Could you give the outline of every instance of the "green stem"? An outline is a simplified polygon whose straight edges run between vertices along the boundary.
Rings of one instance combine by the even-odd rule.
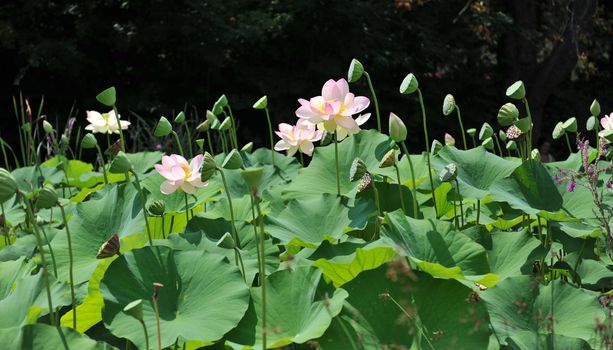
[[[537,215],[537,220],[538,230],[537,234],[539,239],[541,242],[543,241],[542,236],[542,229],[541,220],[540,216]]]
[[[272,162],[274,168],[275,165],[275,153],[274,148],[273,133],[271,121],[269,113],[268,108],[264,108],[266,115],[268,126],[269,131],[270,145],[272,157]]]
[[[165,222],[164,218],[165,216],[163,213],[161,216],[161,221],[162,225],[161,232],[164,239],[166,239],[165,230]]]
[[[426,341],[429,345],[431,349],[435,349],[423,328],[423,326],[420,321],[409,314],[404,307],[397,302],[393,296],[392,296],[388,293],[389,298],[397,307],[402,313],[415,323],[421,334],[426,340]],[[420,349],[421,348],[421,344],[419,344]]]
[[[494,134],[494,139],[496,143],[500,156],[500,157],[504,157],[504,155],[501,147],[500,144],[498,136]]]
[[[228,152],[227,148],[225,135],[223,130],[219,130],[222,147],[222,152],[225,154],[229,153]]]
[[[461,116],[461,112],[459,107],[460,106],[456,105],[457,114],[461,132],[464,146],[464,149],[467,150],[467,143],[465,133]]]
[[[150,228],[148,215],[146,207],[146,198],[141,186],[139,178],[136,172],[132,171],[133,174],[135,178],[135,182],[134,182],[140,195],[142,203],[143,213],[145,220],[145,226],[150,246],[153,246],[152,241],[152,236]]]
[[[259,275],[258,284],[261,285],[262,283],[262,277],[264,273],[262,269],[260,269],[260,256],[264,254],[265,253],[261,252],[260,251],[258,236],[257,229],[257,224],[255,210],[255,206],[253,193],[250,191],[251,206],[252,216],[252,224],[254,231],[254,237],[257,243],[256,246],[256,250],[258,262]]]
[[[403,196],[402,187],[403,187],[402,184],[400,177],[399,170],[397,164],[392,165],[394,166],[396,173],[397,177],[398,187],[400,199],[401,206],[404,214],[406,215],[406,209]]]
[[[459,225],[457,215],[457,205],[455,199],[453,201],[454,220],[456,230],[460,231],[459,230]]]
[[[264,241],[265,237],[264,222],[258,198],[256,198],[255,202],[259,220],[259,225],[260,231],[259,240],[260,250],[261,252],[259,265],[261,277],[262,307],[262,349],[266,349],[266,334],[267,330],[266,309],[266,281],[264,259]]]
[[[564,134],[567,146],[569,150],[569,153],[572,155],[573,152],[572,149],[569,138],[567,133]]]
[[[382,132],[382,128],[381,125],[379,108],[377,99],[375,91],[369,74],[365,71],[363,73],[367,80],[368,85],[373,98],[373,102],[374,102],[377,121],[377,127],[379,132]]]
[[[230,213],[231,222],[232,236],[235,242],[236,247],[240,249],[240,243],[238,239],[236,226],[235,225],[233,208],[231,196],[223,170],[219,169],[218,170],[221,176],[224,188],[228,201]],[[235,262],[236,266],[239,266],[238,256],[235,249]]]
[[[304,168],[304,158],[302,152],[299,152],[300,156],[300,162],[302,167]]]
[[[341,196],[340,183],[340,177],[339,162],[338,149],[338,145],[337,134],[335,133],[333,138],[334,142],[335,154],[336,176],[337,191],[337,195],[340,197]]]
[[[184,192],[185,204],[185,209],[186,221],[186,225],[185,230],[187,230],[187,225],[189,221],[189,217],[188,200],[188,196],[186,192]]]
[[[156,321],[158,346],[158,350],[162,350],[161,341],[161,329],[159,313],[158,304],[158,300],[157,296],[154,296],[153,298],[154,314],[155,312]]]
[[[119,115],[118,111],[115,105],[113,105],[113,109],[115,113],[116,121],[118,126],[120,137],[121,146],[120,148],[124,153],[125,151],[125,141],[123,133],[123,130],[121,126]]]
[[[68,225],[68,223],[63,204],[58,203],[62,215],[63,223],[64,227],[66,231],[68,247],[69,257],[69,275],[71,295],[72,306],[73,312],[73,329],[77,330],[77,320],[76,301],[74,288],[73,265],[73,253],[72,248],[71,237]]]
[[[229,104],[225,107],[227,107],[229,115],[231,119],[232,129],[231,136],[230,134],[231,143],[231,145],[233,140],[233,142],[234,148],[238,150],[238,146],[237,131],[235,119],[233,115],[232,110]]]
[[[472,142],[473,144],[473,148],[476,148],[477,147],[475,137],[471,135]]]
[[[422,94],[420,89],[417,89],[418,94],[422,113],[422,120],[424,133],[425,137],[426,155],[427,159],[428,173],[430,183],[432,199],[436,217],[439,216],[435,197],[434,186],[432,175],[432,170],[431,166],[430,157],[429,144],[430,146],[428,134],[425,108]]]
[[[461,225],[463,228],[464,224],[464,216],[463,205],[463,201],[461,196],[459,183],[457,179],[457,177],[455,181],[456,183],[456,187],[459,199],[460,204],[461,218]]]
[[[416,196],[416,188],[417,186],[415,177],[414,168],[410,155],[410,154],[406,145],[406,141],[401,143],[402,146],[409,163],[411,178],[412,182],[412,186],[411,190],[412,190],[413,212],[414,218],[417,219],[418,217],[418,213],[419,207]]]
[[[174,137],[180,152],[181,156],[185,156],[182,145],[179,138],[177,133],[173,130],[172,133]]]
[[[212,142],[210,134],[210,129],[206,131],[208,144],[209,146],[209,150],[212,155],[216,154],[215,153],[215,150],[213,148]]]
[[[146,326],[144,322],[144,320],[140,320],[140,322],[143,328],[146,344],[146,349],[149,350],[150,348],[149,343],[149,339],[147,330]]]
[[[189,154],[190,158],[194,157],[193,156],[192,136],[191,133],[190,128],[187,123],[184,123],[184,129],[185,127],[187,137]]]
[[[247,283],[245,270],[243,261],[242,257],[238,248],[234,247],[235,255],[238,256],[240,267],[245,284],[246,283]]]
[[[103,154],[99,146],[100,145],[96,145],[96,148],[101,161],[102,168],[104,181],[105,185],[106,185],[109,183],[106,171],[105,163],[104,159]]]
[[[480,200],[477,200],[477,209],[476,224],[479,225],[480,213]]]
[[[525,97],[522,100],[524,103],[527,115],[527,116],[530,120],[530,123],[532,123],[531,113],[528,101]],[[530,127],[527,139],[529,151],[528,151],[529,153],[532,149],[532,125],[530,125]]]

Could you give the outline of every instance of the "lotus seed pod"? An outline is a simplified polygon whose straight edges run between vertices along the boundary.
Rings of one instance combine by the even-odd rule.
[[[541,155],[539,150],[535,148],[531,152],[531,156],[530,154],[531,159],[535,160],[540,162],[541,160]]]
[[[562,137],[565,133],[564,127],[563,126],[563,122],[558,122],[554,128],[552,134],[553,139],[558,139]]]
[[[586,123],[586,128],[588,131],[592,131],[595,129],[598,122],[596,117],[594,116],[590,116],[592,117],[589,117]]]
[[[246,144],[241,148],[241,152],[250,153],[252,152],[253,146],[253,142],[250,142]]]
[[[53,127],[47,120],[43,120],[42,125],[43,123],[43,129],[46,135],[50,134],[52,131],[53,133]]]
[[[507,96],[513,99],[520,100],[524,98],[526,93],[524,84],[521,80],[514,83],[510,86],[507,88],[506,93]]]
[[[217,169],[217,166],[214,158],[209,152],[205,152],[204,154],[203,161],[201,169],[201,181],[205,182],[207,181],[213,176]]]
[[[505,127],[510,125],[514,123],[518,119],[519,115],[519,111],[516,106],[512,103],[506,103],[498,110],[497,120],[500,125]]]
[[[182,111],[175,117],[174,121],[175,123],[180,124],[184,123],[186,118],[185,115],[186,114]]]
[[[396,142],[402,142],[406,140],[407,136],[407,129],[405,125],[401,119],[395,113],[390,113],[389,120],[389,127],[390,137]]]
[[[352,163],[351,168],[350,166],[349,178],[351,182],[356,181],[362,179],[363,175],[369,172],[364,162],[359,158],[355,158]]]
[[[522,133],[528,133],[532,128],[532,121],[530,117],[526,117],[515,121],[513,125],[517,126]]]
[[[263,167],[251,167],[246,169],[241,170],[241,175],[251,190],[256,189],[260,186],[263,174]]]
[[[109,170],[112,173],[124,173],[128,172],[132,170],[132,164],[128,157],[127,156],[123,151],[119,151],[111,163]]]
[[[36,195],[35,204],[36,208],[41,209],[47,209],[51,208],[57,204],[58,200],[58,196],[53,186],[51,185],[45,185],[40,189]]]
[[[444,135],[444,141],[446,146],[455,146],[455,140],[450,134],[446,133]]]
[[[515,141],[513,140],[511,140],[506,143],[506,149],[510,151],[516,150],[517,149],[517,145]]]
[[[395,150],[391,148],[384,156],[379,164],[379,168],[386,168],[392,166],[396,163],[396,157]]]
[[[431,145],[431,154],[434,155],[438,154],[438,153],[443,147],[442,143],[441,143],[437,140],[433,140],[433,141]]]
[[[347,80],[351,83],[357,82],[360,79],[364,72],[364,69],[362,63],[356,59],[352,59],[352,60],[349,67],[348,74],[348,78]]]
[[[17,190],[17,184],[12,174],[5,169],[0,167],[0,203],[5,202],[11,198],[16,194]]]
[[[226,232],[216,243],[217,246],[224,249],[234,249],[236,246],[235,242],[233,238],[230,233]]]
[[[219,119],[217,117],[212,111],[208,110],[206,112],[206,118],[211,124],[211,126],[214,122],[215,121]]]
[[[252,108],[257,109],[263,109],[267,108],[267,97],[268,96],[264,95],[257,101],[253,104]]]
[[[374,186],[371,175],[367,172],[366,172],[360,180],[360,181],[357,188],[357,192],[359,193],[371,188]]]
[[[159,120],[154,131],[154,135],[157,137],[163,137],[169,135],[173,130],[172,126],[168,119],[163,116],[159,118]]]
[[[575,133],[577,130],[577,121],[575,117],[571,117],[563,123],[563,127],[566,132],[571,132]]]
[[[236,149],[232,149],[226,156],[222,164],[222,168],[230,170],[242,168],[244,166],[243,161],[243,160],[240,154]]]
[[[69,143],[69,137],[68,139],[67,135],[63,134],[62,135],[60,139],[60,140],[62,144],[62,145],[67,146]]]
[[[483,140],[481,145],[488,150],[493,150],[494,148],[494,142],[492,137],[488,137],[484,141]]]
[[[457,177],[457,168],[455,164],[451,163],[447,165],[440,171],[439,176],[441,181],[444,182],[449,182],[454,181]]]
[[[447,94],[444,99],[443,106],[443,113],[446,117],[447,116],[452,113],[456,106],[454,97],[450,94]]]
[[[115,105],[116,101],[116,91],[114,87],[111,87],[99,93],[96,97],[97,101],[98,101],[104,105],[111,107]]]
[[[133,301],[128,304],[123,308],[123,312],[142,322],[143,320],[143,316],[142,299],[138,299],[138,300]]]
[[[399,89],[400,93],[405,94],[411,94],[418,90],[418,82],[416,78],[413,74],[414,73],[409,73],[403,80],[401,84]]]
[[[466,132],[469,136],[474,137],[476,134],[476,129],[474,128],[470,128],[466,130]]]
[[[97,145],[97,140],[95,136],[91,133],[87,133],[83,138],[81,141],[81,147],[84,149],[92,149],[96,147]]]
[[[498,138],[502,141],[505,142],[507,141],[507,137],[506,132],[502,131],[504,130],[499,130],[498,134]]]
[[[226,117],[220,125],[219,128],[219,130],[224,131],[228,130],[231,128],[232,124],[231,119],[230,117]]]
[[[206,140],[202,139],[196,139],[195,142],[201,151],[202,151],[204,146],[204,141]]]
[[[216,115],[216,116],[221,114],[223,110],[223,108],[227,106],[228,105],[228,101],[226,96],[224,95],[226,94],[222,94],[219,98],[215,103],[212,110],[213,114]]]
[[[493,129],[489,123],[485,122],[482,126],[479,133],[479,140],[484,141],[485,139],[490,138],[493,134]]]
[[[521,130],[516,125],[512,125],[506,130],[507,139],[511,140],[515,140],[520,138],[523,134]]]
[[[209,119],[206,120],[198,125],[196,128],[197,131],[200,132],[205,132],[209,130],[211,123]]]
[[[601,111],[600,105],[598,101],[595,99],[594,99],[590,107],[590,112],[592,115],[593,116],[597,117],[600,115]]]
[[[157,216],[163,216],[165,213],[165,202],[162,200],[156,200],[150,204],[148,208],[149,211],[152,215]]]

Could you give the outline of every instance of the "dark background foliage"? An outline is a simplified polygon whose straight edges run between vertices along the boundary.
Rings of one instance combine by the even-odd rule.
[[[79,125],[85,126],[85,110],[101,109],[94,96],[109,85],[117,86],[118,106],[126,118],[129,110],[155,122],[160,115],[170,116],[185,108],[198,111],[200,118],[223,92],[227,95],[241,125],[240,135],[244,144],[247,140],[266,141],[264,114],[249,108],[261,95],[268,94],[272,117],[278,121],[293,121],[298,98],[315,96],[327,79],[345,77],[350,60],[355,57],[361,60],[372,77],[380,102],[383,120],[393,111],[405,119],[410,128],[411,146],[422,146],[419,106],[414,97],[403,97],[398,92],[399,83],[408,72],[415,72],[426,99],[432,136],[441,140],[445,131],[459,138],[457,124],[442,116],[441,107],[445,93],[453,93],[462,109],[466,127],[479,127],[486,120],[494,125],[497,110],[506,100],[504,93],[507,85],[518,79],[525,80],[534,117],[536,133],[546,140],[557,121],[576,115],[583,129],[592,98],[599,98],[604,113],[609,113],[613,105],[610,101],[613,69],[613,2],[602,0],[492,0],[488,1],[444,0],[135,0],[48,1],[20,0],[0,4],[0,136],[15,144],[16,136],[11,97],[23,92],[35,106],[44,94],[45,100],[44,112],[51,119],[66,120],[71,112],[78,117]],[[367,86],[362,81],[352,88],[369,97]]]

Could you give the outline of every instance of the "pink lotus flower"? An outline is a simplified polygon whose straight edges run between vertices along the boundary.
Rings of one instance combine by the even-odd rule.
[[[323,131],[316,130],[315,125],[305,119],[300,119],[295,126],[284,123],[279,124],[279,131],[274,132],[282,139],[276,143],[274,149],[278,151],[287,150],[287,156],[293,156],[298,151],[311,156],[314,149],[313,142],[320,141],[323,135]]]
[[[154,166],[158,173],[166,179],[160,186],[160,191],[164,194],[168,195],[173,193],[179,188],[183,191],[189,194],[194,194],[198,188],[208,185],[208,182],[202,182],[201,179],[200,169],[203,162],[203,155],[200,154],[193,158],[189,165],[185,158],[176,154],[162,157],[162,164],[155,164]]]
[[[603,129],[604,130],[600,131],[599,136],[603,137],[603,135],[604,131],[611,130],[613,130],[613,113],[609,114],[611,115],[606,115],[602,118],[601,118],[600,122]]]
[[[348,135],[358,133],[360,129],[359,126],[368,120],[370,114],[361,115],[355,120],[352,116],[361,112],[369,106],[370,101],[367,97],[361,96],[356,97],[353,93],[349,92],[349,87],[347,82],[344,78],[337,81],[330,79],[324,85],[320,96],[313,97],[308,101],[304,99],[297,100],[301,105],[296,111],[296,116],[317,125],[320,130],[324,129],[330,133],[336,132],[339,140],[343,139]]]

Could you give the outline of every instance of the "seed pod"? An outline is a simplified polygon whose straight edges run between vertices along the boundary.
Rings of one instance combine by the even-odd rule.
[[[182,111],[175,117],[174,121],[175,123],[180,124],[184,123],[186,118],[185,115],[186,114]]]
[[[257,109],[263,109],[267,108],[267,97],[268,96],[264,95],[257,101],[253,104],[252,108]]]
[[[216,245],[221,248],[228,249],[234,249],[236,246],[235,242],[233,238],[230,233],[226,232],[217,242]]]
[[[524,84],[521,80],[514,83],[510,86],[507,88],[506,93],[507,96],[513,99],[520,100],[524,98],[526,93],[525,90]]]
[[[350,168],[349,177],[350,181],[356,181],[363,178],[363,177],[368,171],[366,166],[364,162],[359,158],[355,158],[352,163],[352,164]]]
[[[137,300],[133,301],[128,304],[123,308],[123,312],[127,314],[140,321],[143,321],[143,319],[142,298]]]
[[[81,141],[81,147],[84,149],[92,149],[96,147],[97,145],[97,140],[95,136],[91,133],[87,133],[83,138]]]
[[[499,125],[506,127],[510,125],[517,120],[519,116],[519,112],[515,104],[511,103],[506,103],[499,109],[498,113],[497,118]]]
[[[592,116],[597,117],[600,115],[601,111],[600,105],[598,101],[595,99],[594,99],[590,107],[590,114],[591,112]]]
[[[53,132],[53,127],[47,120],[43,120],[42,125],[43,123],[43,129],[47,135]]]
[[[47,209],[51,208],[57,204],[58,200],[58,196],[53,186],[51,185],[45,185],[40,189],[36,195],[35,204],[36,208],[41,209]]]
[[[455,100],[452,94],[447,94],[444,99],[443,106],[443,113],[446,117],[447,116],[453,112],[456,106]]]
[[[232,149],[227,155],[224,160],[222,164],[222,168],[230,170],[234,169],[238,169],[243,167],[243,160],[240,154],[236,149]]]
[[[132,170],[132,164],[131,162],[127,156],[123,151],[120,151],[113,160],[110,166],[109,171],[112,173],[125,173],[131,170]]]
[[[163,137],[169,135],[173,130],[172,126],[168,119],[163,116],[159,118],[159,120],[154,131],[154,136],[159,137]]]
[[[392,166],[396,163],[396,156],[395,151],[396,150],[392,149],[385,154],[383,158],[379,164],[379,168],[386,168]]]
[[[10,172],[3,168],[0,168],[0,203],[5,202],[11,198],[16,194],[17,188],[17,184],[14,178]]]
[[[253,167],[241,170],[241,175],[251,190],[258,188],[260,185],[263,173],[263,168],[261,167]]]
[[[354,58],[351,62],[349,67],[348,74],[348,81],[349,83],[353,83],[359,81],[364,72],[364,70],[363,66],[360,61]]]
[[[390,137],[396,142],[402,142],[406,140],[407,136],[407,129],[405,125],[401,119],[395,113],[390,113],[389,120],[389,127]]]
[[[156,200],[149,205],[148,209],[151,214],[155,216],[160,216],[164,215],[165,211],[165,202],[162,200]]]
[[[203,161],[201,169],[201,181],[205,182],[207,181],[213,176],[217,169],[217,166],[214,158],[209,152],[205,152],[204,154]]]
[[[400,86],[399,90],[401,94],[411,94],[418,90],[418,85],[419,85],[417,80],[413,73],[409,73],[403,80]]]
[[[228,100],[224,93],[219,98],[215,103],[212,109],[213,114],[216,115],[216,116],[221,114],[223,110],[223,108],[227,106],[228,104]]]

